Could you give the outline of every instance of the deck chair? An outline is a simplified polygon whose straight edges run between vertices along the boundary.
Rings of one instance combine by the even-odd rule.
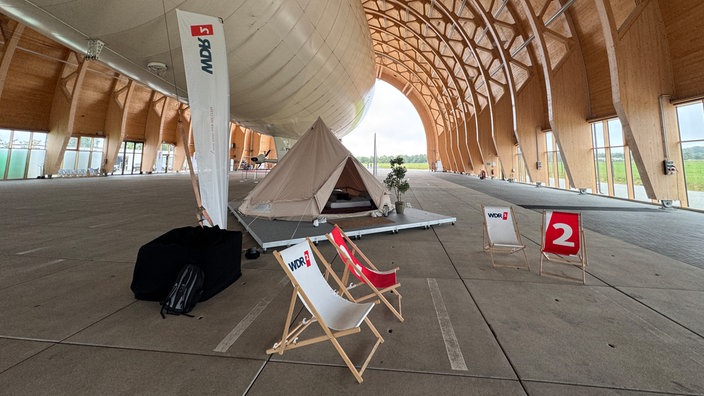
[[[397,279],[396,273],[399,268],[397,267],[388,271],[380,271],[341,229],[337,224],[333,229],[326,237],[336,249],[338,254],[345,265],[341,279],[348,291],[359,286],[366,285],[372,292],[365,295],[354,299],[355,302],[360,302],[377,297],[402,323],[404,320],[401,311],[401,295],[398,291],[400,284]],[[387,292],[396,295],[398,300],[398,311],[383,294]],[[350,282],[348,284],[350,272],[358,279],[356,283]],[[362,264],[357,257],[360,257],[367,265]]]
[[[586,243],[582,226],[580,213],[552,211],[544,211],[543,214],[541,252],[540,267],[540,275],[543,275],[562,278],[575,281],[581,281],[585,285],[586,277],[587,256]],[[581,278],[573,277],[559,273],[546,271],[543,267],[543,261],[573,266],[581,269]]]
[[[515,265],[500,264],[496,265],[494,253],[505,253],[512,254],[521,251],[523,252],[525,268],[530,270],[525,250],[525,246],[522,242],[517,220],[512,207],[502,207],[482,206],[482,210],[484,218],[483,225],[484,233],[483,244],[484,250],[489,252],[491,259],[492,267],[515,267]]]
[[[282,355],[285,351],[321,342],[330,341],[354,376],[359,383],[363,382],[362,375],[379,345],[384,341],[380,334],[367,317],[376,302],[360,303],[350,302],[351,296],[345,292],[346,299],[333,290],[320,271],[315,256],[319,258],[325,268],[325,272],[333,278],[342,291],[345,287],[308,237],[307,240],[292,246],[280,252],[274,251],[274,255],[290,280],[294,288],[281,340],[265,352],[269,354],[278,353]],[[376,342],[359,370],[355,366],[338,341],[338,338],[360,332],[363,321],[376,338]],[[311,315],[311,319],[305,318],[292,329],[292,321],[297,298],[301,301]],[[300,340],[301,334],[313,323],[318,323],[325,335]]]

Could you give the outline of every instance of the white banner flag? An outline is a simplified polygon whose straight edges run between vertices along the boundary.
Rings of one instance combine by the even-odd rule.
[[[223,25],[219,18],[176,10],[178,21],[186,78],[197,162],[199,184],[203,206],[207,211],[214,223],[222,229],[227,229],[228,164],[229,158],[229,123],[230,115],[228,70]]]

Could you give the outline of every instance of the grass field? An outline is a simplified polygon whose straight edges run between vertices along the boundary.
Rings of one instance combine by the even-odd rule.
[[[704,191],[704,160],[687,160],[685,163],[685,173],[687,184],[687,189],[691,191]],[[625,163],[615,161],[613,162],[614,184],[626,184],[626,178]],[[605,182],[607,181],[606,175],[606,164],[600,161],[599,165],[600,181]],[[639,173],[636,167],[632,167],[634,182],[635,185],[642,185]]]
[[[430,166],[426,163],[404,163],[403,166],[404,166],[408,169],[415,169],[428,170]],[[380,163],[377,165],[378,169],[389,169],[390,165],[387,163]]]
[[[687,183],[687,189],[691,191],[704,191],[704,160],[687,160],[685,163],[685,172]],[[626,184],[626,177],[625,162],[619,161],[613,161],[614,184]],[[404,163],[407,169],[416,169],[429,170],[428,163]],[[603,162],[599,162],[600,182],[607,182],[606,164]],[[643,185],[637,168],[634,166],[632,167],[634,182],[635,185]],[[389,163],[378,163],[378,169],[389,169]]]

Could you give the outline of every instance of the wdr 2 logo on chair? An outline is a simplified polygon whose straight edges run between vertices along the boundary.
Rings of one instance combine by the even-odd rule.
[[[491,219],[496,219],[507,220],[508,218],[508,211],[504,211],[502,212],[489,212],[487,213],[487,217]]]
[[[304,265],[309,268],[311,265],[310,255],[308,250],[304,250],[304,256],[294,260],[291,262],[287,263],[287,264],[291,270],[292,271],[296,270]]]
[[[579,225],[579,215],[573,213],[553,212],[550,217],[546,222],[545,241],[545,246],[544,251],[557,254],[566,255],[574,255],[578,254],[580,250]]]

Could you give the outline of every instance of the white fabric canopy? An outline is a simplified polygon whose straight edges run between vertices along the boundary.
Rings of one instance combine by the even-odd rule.
[[[272,219],[295,220],[309,220],[320,216],[334,188],[369,196],[377,208],[381,208],[385,202],[389,202],[385,187],[352,155],[332,133],[319,117],[313,125],[277,164],[268,175],[249,194],[239,208],[240,212],[246,215]],[[364,214],[369,213],[369,207],[358,212]],[[346,212],[346,216],[355,215]]]

